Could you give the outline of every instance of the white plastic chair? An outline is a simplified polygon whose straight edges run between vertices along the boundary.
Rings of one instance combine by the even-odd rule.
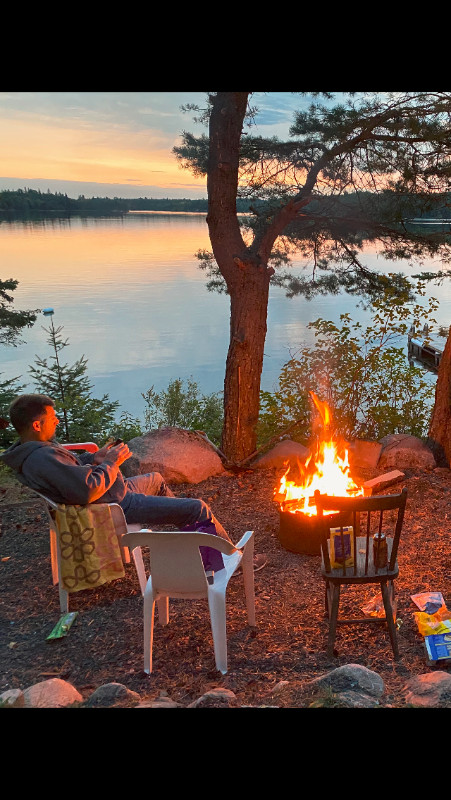
[[[124,535],[123,542],[132,552],[138,547],[149,547],[151,573],[144,592],[144,672],[152,673],[152,654],[155,601],[158,605],[160,623],[164,625],[169,622],[169,598],[193,599],[208,598],[216,667],[223,674],[227,673],[226,591],[229,580],[240,564],[242,564],[248,624],[255,627],[255,605],[253,559],[254,531],[247,531],[235,547],[223,538],[208,533],[186,532],[141,531]],[[223,554],[224,568],[211,575],[206,574],[198,546],[207,546],[218,550]]]
[[[52,577],[53,585],[59,584],[60,609],[63,614],[69,610],[69,594],[63,587],[60,577],[61,572],[60,565],[60,557],[59,538],[56,525],[56,520],[51,512],[57,509],[57,504],[41,492],[32,490],[45,501],[49,521],[50,533],[50,546]],[[124,564],[130,563],[130,554],[128,548],[123,545],[123,535],[129,532],[144,530],[140,524],[127,524],[122,507],[116,503],[108,503],[112,516],[119,542],[122,558]],[[142,595],[146,586],[146,577],[141,550],[137,549],[133,554],[133,558]],[[63,444],[66,449],[80,449],[95,453],[99,448],[95,443],[87,442],[87,443]]]

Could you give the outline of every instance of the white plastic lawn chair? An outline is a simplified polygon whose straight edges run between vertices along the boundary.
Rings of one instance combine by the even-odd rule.
[[[255,627],[255,605],[253,559],[254,531],[247,531],[235,547],[223,538],[212,534],[197,532],[165,532],[159,531],[124,534],[123,543],[133,552],[136,547],[149,547],[151,573],[144,592],[144,672],[152,673],[152,652],[155,602],[158,602],[159,622],[164,625],[169,622],[169,598],[192,599],[208,598],[216,667],[224,675],[227,671],[226,600],[226,590],[230,578],[241,564],[243,572],[248,624]],[[218,550],[223,554],[224,568],[207,577],[198,546],[207,546]]]
[[[52,577],[54,585],[59,584],[60,609],[62,613],[67,613],[69,609],[69,594],[63,587],[61,579],[59,537],[54,516],[51,512],[57,509],[57,504],[41,492],[33,491],[45,501],[49,521],[50,533],[50,546]],[[142,530],[142,525],[127,523],[121,506],[116,503],[108,503],[111,513],[121,551],[122,559],[124,564],[130,563],[130,554],[128,548],[123,545],[123,535],[127,533]],[[147,580],[143,562],[141,550],[139,548],[132,554],[142,595],[144,593]],[[67,449],[77,449],[95,452],[99,449],[95,443],[87,442],[88,443],[62,444]]]

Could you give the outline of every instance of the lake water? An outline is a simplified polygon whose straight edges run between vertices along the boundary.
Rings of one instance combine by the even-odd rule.
[[[1,221],[0,226],[1,278],[16,278],[20,283],[14,295],[14,307],[19,309],[54,308],[53,325],[64,326],[62,336],[70,340],[62,355],[63,362],[72,363],[83,354],[88,360],[88,374],[97,398],[106,393],[121,404],[120,408],[142,418],[145,403],[140,395],[153,385],[156,391],[166,388],[171,379],[193,377],[203,394],[222,390],[229,334],[229,297],[207,291],[205,275],[200,269],[195,254],[198,249],[211,249],[205,214],[154,213],[129,213],[122,217],[79,217],[33,221]],[[317,298],[309,302],[302,298],[287,299],[282,289],[272,287],[270,293],[262,388],[270,391],[276,386],[281,366],[302,344],[314,342],[314,337],[306,328],[308,323],[320,317],[338,322],[340,313],[349,312],[353,318],[365,321],[365,313],[356,307],[356,299],[346,295]],[[28,368],[37,355],[50,358],[53,352],[46,342],[47,335],[41,328],[50,322],[40,313],[37,323],[23,334],[27,343],[14,348],[0,347],[0,368],[2,380],[20,375],[23,383],[28,383]],[[451,320],[451,283],[439,287],[431,286],[428,293],[441,298],[437,321],[448,328]],[[407,263],[386,263],[374,249],[366,252],[368,265],[387,272],[403,271],[408,275],[420,271],[418,267],[411,269]],[[428,261],[427,268],[436,271],[441,265]],[[301,272],[301,261],[294,263],[294,272]]]

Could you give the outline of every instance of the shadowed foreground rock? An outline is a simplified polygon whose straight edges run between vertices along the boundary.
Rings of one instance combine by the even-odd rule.
[[[93,708],[96,707],[134,707],[140,702],[140,698],[139,694],[128,689],[122,684],[113,682],[102,686],[95,690],[84,704],[85,707]]]
[[[448,672],[442,671],[435,671],[437,672],[423,674],[415,677],[409,680],[404,688],[405,698],[406,703],[410,705],[422,707],[442,707],[451,708],[451,676]]]

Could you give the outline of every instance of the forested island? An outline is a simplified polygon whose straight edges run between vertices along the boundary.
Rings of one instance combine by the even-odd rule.
[[[93,197],[89,198],[81,195],[76,199],[62,193],[54,193],[25,188],[17,190],[0,190],[0,216],[6,217],[18,215],[43,214],[124,214],[130,211],[145,211],[207,213],[209,200],[205,199],[146,198]],[[422,198],[418,196],[418,206],[410,202],[409,215],[418,219],[432,217],[447,220],[451,219],[451,193],[435,198],[433,211],[422,203]],[[342,212],[349,211],[363,200],[366,191],[342,196],[338,202]],[[263,201],[256,199],[237,198],[236,205],[238,213],[246,213],[263,205]],[[309,205],[313,212],[315,201]]]

